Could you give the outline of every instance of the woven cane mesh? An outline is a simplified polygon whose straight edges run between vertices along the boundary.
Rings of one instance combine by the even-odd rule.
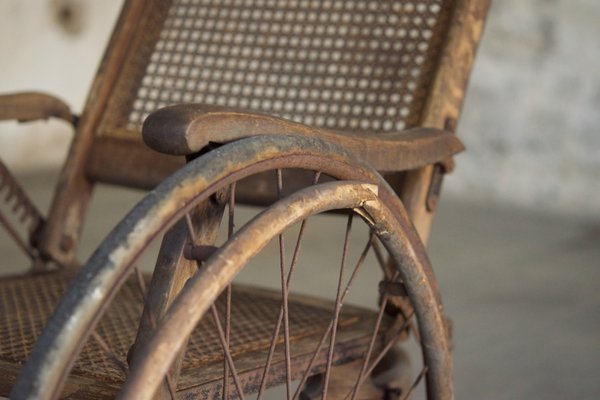
[[[450,0],[418,0],[412,1],[368,0],[174,0],[158,2],[146,17],[140,29],[144,37],[138,39],[111,102],[112,107],[105,120],[104,132],[112,136],[118,131],[135,136],[148,113],[167,105],[182,103],[203,103],[241,108],[279,116],[314,126],[346,131],[370,132],[400,130],[418,124],[436,63],[451,8]]]
[[[67,290],[71,277],[62,273],[51,273],[10,279],[0,280],[0,334],[2,338],[0,345],[0,360],[21,365],[27,357],[56,305]],[[140,292],[132,282],[126,282],[124,289],[120,291],[114,304],[98,326],[98,336],[103,337],[117,355],[124,357],[132,343],[141,312]],[[121,379],[122,373],[109,359],[98,343],[90,341],[84,348],[81,355],[74,368],[75,373],[107,380]]]
[[[2,338],[0,345],[0,360],[14,364],[18,369],[26,358],[58,301],[67,289],[70,278],[60,273],[0,280],[0,334]],[[261,293],[234,286],[232,310],[231,352],[234,358],[242,353],[268,349],[274,325],[277,320],[281,304],[279,299],[270,292]],[[142,309],[141,295],[138,286],[130,279],[119,293],[97,328],[97,334],[110,348],[118,358],[124,361],[135,337]],[[204,318],[191,337],[182,368],[184,375],[186,370],[223,359],[218,333],[214,321],[210,318]],[[96,341],[90,339],[84,348],[74,368],[75,374],[109,382],[122,382],[125,374],[110,358]],[[289,306],[290,320],[290,337],[292,341],[323,332],[331,320],[331,310],[292,301]],[[340,324],[353,324],[356,315],[342,316]],[[216,304],[221,316],[225,315],[224,304],[221,300]]]

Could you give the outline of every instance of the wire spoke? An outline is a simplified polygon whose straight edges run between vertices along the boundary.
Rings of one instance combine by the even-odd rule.
[[[189,212],[188,211],[185,215],[187,229],[188,231],[188,236],[191,244],[194,244],[196,236],[193,224],[192,219]]]
[[[410,326],[410,322],[414,314],[414,310],[409,317],[408,316],[401,326],[379,353],[374,359],[371,363],[368,369],[363,374],[361,369],[361,374],[357,383],[357,387],[344,398],[347,399],[352,395],[357,392],[360,387],[366,378],[371,375],[373,371],[378,364],[389,351],[401,336],[405,330]]]
[[[284,313],[284,308],[282,303],[276,324],[272,336],[271,343],[261,382],[260,388],[258,393],[257,400],[261,399],[265,388],[266,388],[266,379],[272,362],[272,358],[283,319]],[[288,292],[291,285],[291,281],[293,273],[297,264],[300,252],[301,244],[304,234],[307,222],[307,220],[303,220],[300,227],[290,267],[287,276],[286,284]]]
[[[282,302],[284,333],[284,345],[286,374],[286,390],[288,400],[291,396],[291,358],[290,345],[289,322],[288,295],[288,283],[286,277],[285,258],[285,240],[283,232],[278,235],[279,249],[279,256]],[[283,183],[282,170],[278,168],[276,172],[277,182],[277,195],[278,199],[281,199],[283,188]],[[276,341],[277,336],[275,338]]]
[[[284,311],[284,304],[282,303],[276,324],[272,335],[270,347],[262,377],[260,386],[257,397],[257,400],[261,399],[266,387],[267,378],[270,368],[277,340],[285,312]],[[288,272],[285,286],[288,293],[291,283],[292,276],[298,261],[302,240],[304,236],[307,220],[303,220],[301,223],[289,270]],[[278,197],[281,197],[283,186],[283,181],[281,173],[281,170],[278,170],[277,177],[277,183]],[[317,184],[321,175],[321,171],[316,171],[313,177],[312,184],[313,185]],[[288,393],[288,398],[290,398],[290,393]]]
[[[414,390],[419,384],[422,379],[428,371],[428,367],[425,365],[407,392],[402,398],[402,400],[407,400],[410,396]]]
[[[379,354],[373,361],[363,377],[363,380],[371,374],[377,365],[402,335],[405,329],[406,329],[410,326],[410,322],[414,314],[414,310],[407,318],[392,338],[380,352]]]
[[[312,356],[308,366],[305,370],[298,386],[294,394],[293,399],[297,399],[310,373],[326,339],[330,332],[333,326],[333,321],[329,323],[328,327],[323,334]],[[354,268],[354,269],[347,283],[344,291],[339,303],[343,303],[352,285],[355,278],[358,274],[372,245],[371,237],[370,237]]]
[[[214,322],[215,322],[225,357],[228,363],[229,368],[231,371],[238,395],[242,399],[244,399],[244,394],[242,388],[229,348],[226,343],[224,331],[219,317],[217,309],[214,303],[211,306],[211,310]]]
[[[387,304],[389,296],[386,292],[382,298],[380,307],[374,328],[368,348],[360,370],[356,384],[353,390],[351,399],[354,400],[358,393],[359,388],[364,378],[365,372],[374,347],[375,342]],[[399,273],[396,272],[394,279],[396,279]]]
[[[235,225],[235,195],[236,183],[231,183],[228,204],[228,227],[227,238],[230,239],[233,234]],[[231,334],[231,313],[232,291],[232,287],[230,283],[226,289],[226,310],[225,333],[225,341],[228,348],[230,348]],[[229,368],[227,360],[224,360],[223,371],[224,369],[223,384],[223,399],[229,399]]]
[[[91,335],[101,348],[115,365],[127,375],[128,373],[128,367],[126,362],[122,360],[115,352],[111,350],[109,346],[95,330]],[[142,301],[146,302],[146,287],[143,275],[138,265],[134,265],[134,270],[136,277],[137,285],[142,297]],[[171,399],[175,400],[176,398],[174,387],[169,373],[167,373],[165,378]],[[156,324],[153,317],[148,313],[151,329],[156,329]]]
[[[134,265],[134,272],[136,276],[136,280],[137,286],[140,292],[142,299],[144,303],[146,302],[146,298],[147,290],[145,281],[141,270],[138,265]]]
[[[341,262],[337,288],[335,308],[332,324],[333,324],[332,331],[330,337],[330,344],[325,375],[325,380],[322,395],[323,400],[326,399],[334,352],[335,340],[336,338],[339,315],[341,309],[341,305],[342,289],[343,277],[349,246],[349,238],[354,214],[352,212],[348,218],[345,235]]]
[[[356,397],[364,376],[367,365],[372,353],[375,342],[381,323],[385,309],[388,299],[387,293],[382,299],[380,309],[376,321],[372,336],[360,370],[357,381],[352,393],[351,399],[354,400]]]
[[[95,330],[91,335],[100,347],[114,364],[123,372],[127,375],[128,373],[128,366],[116,353],[111,350],[109,346]]]
[[[321,171],[316,171],[313,178],[312,185],[316,185],[317,184],[319,180],[321,175]]]

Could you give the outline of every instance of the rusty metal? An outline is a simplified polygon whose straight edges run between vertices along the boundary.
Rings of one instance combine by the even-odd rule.
[[[424,366],[418,375],[414,382],[406,393],[406,394],[403,395],[402,400],[408,400],[413,391],[418,385],[422,379],[428,371],[428,370],[427,366]]]
[[[402,282],[384,280],[379,283],[379,288],[380,292],[389,296],[396,296],[407,297],[406,288]]]
[[[214,285],[226,285],[251,256],[274,236],[280,233],[285,226],[305,217],[304,212],[314,213],[333,208],[364,207],[378,221],[374,227],[378,234],[399,222],[379,219],[384,216],[390,218],[390,210],[377,200],[377,188],[366,184],[330,183],[322,187],[312,187],[287,197],[263,213],[237,234],[235,238],[219,250],[189,283],[167,314],[156,334],[146,350],[143,363],[137,364],[129,378],[132,383],[126,384],[121,395],[125,397],[129,394],[153,393],[153,382],[162,376],[160,362],[168,365],[169,355],[192,329],[218,292]],[[415,301],[415,308],[423,334],[425,359],[431,372],[428,378],[428,391],[431,399],[453,398],[451,378],[446,373],[452,371],[437,298],[429,284],[426,272],[429,268],[426,259],[421,258],[424,251],[420,246],[415,232],[408,231],[398,238],[382,238],[393,255],[402,258],[404,262],[399,271],[402,276],[412,283],[414,279],[421,279],[421,284],[412,288],[411,296],[425,296]],[[415,237],[417,242],[408,241]],[[401,224],[411,224],[408,220]],[[356,198],[351,194],[355,191]]]
[[[382,300],[380,306],[375,325],[373,328],[373,334],[365,355],[358,377],[356,384],[353,389],[351,393],[351,400],[355,400],[358,393],[359,388],[363,381],[365,377],[365,373],[367,369],[375,343],[376,338],[381,325],[382,318],[383,318],[387,302],[387,295],[384,295]]]
[[[425,250],[412,223],[404,212],[397,209],[403,205],[391,203],[391,208],[382,207],[382,203],[366,202],[363,207],[375,220],[387,222],[381,225],[375,225],[374,230],[379,234],[378,229],[384,232],[395,231],[395,235],[378,235],[390,253],[392,258],[406,262],[415,263],[412,268],[396,263],[401,279],[404,283],[417,316],[421,344],[424,349],[438,348],[439,352],[424,352],[424,362],[430,371],[427,375],[427,388],[428,398],[453,398],[452,365],[444,319],[443,310],[437,282],[432,270]],[[406,252],[411,252],[413,259],[401,258]],[[426,279],[427,285],[423,286],[422,279]],[[409,243],[412,249],[408,249]]]
[[[260,400],[266,387],[267,377],[269,372],[276,343],[276,339],[278,336],[284,316],[284,305],[282,304],[276,325],[273,332],[271,340],[271,346],[270,346],[257,396],[257,399]],[[306,229],[307,220],[303,220],[301,223],[289,270],[287,274],[286,284],[286,291],[289,290],[289,286],[299,257],[302,240]],[[313,185],[317,183],[321,174],[318,170],[314,175],[312,183]],[[278,192],[281,193],[282,188],[279,184],[279,180],[280,174],[278,174]],[[298,386],[301,387],[302,383]]]
[[[313,214],[331,208],[359,207],[362,201],[374,200],[377,186],[364,184],[353,186],[340,184],[338,193],[325,190],[313,190],[316,186],[289,196],[261,214],[260,218],[255,219],[235,235],[235,240],[230,241],[215,254],[190,282],[168,312],[152,341],[144,352],[146,356],[132,369],[131,384],[126,384],[121,395],[125,398],[133,393],[150,395],[154,390],[153,381],[162,375],[160,362],[156,363],[159,359],[168,366],[170,352],[179,346],[182,335],[189,333],[206,310],[220,291],[219,287],[224,287],[256,252],[267,244],[271,238],[276,237],[287,225]],[[358,191],[357,196],[353,198],[345,190]],[[185,321],[181,320],[182,313],[177,312],[186,309]],[[160,350],[154,347],[161,342]],[[227,267],[220,266],[223,261]],[[242,232],[250,233],[244,236]],[[172,331],[176,326],[178,331]],[[239,252],[242,247],[245,251]],[[221,258],[221,254],[227,255]]]
[[[244,399],[244,392],[241,385],[240,380],[233,361],[229,347],[229,344],[225,336],[216,307],[212,303],[211,308],[211,312],[214,320],[217,327],[222,348],[225,354],[226,362],[229,368],[231,369],[236,388],[238,395],[241,399]],[[224,394],[228,392],[226,390],[224,387]],[[129,397],[123,397],[126,399]]]
[[[148,242],[171,224],[185,215],[186,211],[221,187],[227,187],[233,182],[255,173],[279,168],[300,166],[322,172],[327,175],[344,179],[358,179],[368,182],[378,182],[380,196],[388,201],[395,198],[392,189],[379,179],[374,171],[335,145],[312,138],[292,137],[255,137],[226,145],[194,161],[156,189],[138,208],[134,213],[115,229],[112,235],[86,268],[88,274],[82,276],[73,283],[73,293],[88,293],[101,290],[102,298],[88,296],[67,298],[58,308],[59,312],[53,318],[55,327],[68,326],[71,333],[61,336],[60,329],[45,332],[41,339],[40,349],[49,348],[56,349],[55,355],[45,363],[45,351],[34,351],[29,362],[24,368],[25,387],[17,384],[15,393],[24,393],[44,387],[56,387],[58,383],[49,383],[48,379],[64,379],[70,363],[87,334],[117,289],[138,254],[147,246]],[[43,395],[49,397],[53,395],[44,390]],[[175,203],[181,208],[172,208]],[[84,277],[95,277],[91,281]],[[40,379],[44,379],[45,383],[41,384]]]
[[[323,345],[333,326],[333,320],[323,334],[303,375],[296,391],[292,399],[297,400],[305,383],[310,379],[309,374],[312,370],[318,354],[320,352]],[[363,265],[366,255],[370,247],[371,239],[370,239],[356,264],[339,301],[343,303],[359,271]],[[324,376],[322,384],[326,383]]]
[[[109,345],[99,336],[97,332],[92,332],[91,336],[98,344],[111,361],[114,364],[126,374],[128,370],[127,364],[117,355],[111,349]]]
[[[173,134],[169,140],[158,139],[162,148],[183,146],[196,151],[205,146],[253,136],[257,137],[210,151],[195,167],[187,167],[161,186],[124,221],[105,242],[63,302],[26,366],[12,397],[26,396],[57,397],[77,354],[119,288],[125,283],[136,258],[151,241],[204,201],[223,206],[230,185],[251,174],[281,168],[304,168],[338,178],[378,185],[380,201],[391,210],[356,208],[368,224],[378,220],[370,214],[389,217],[392,237],[384,237],[385,247],[396,257],[416,243],[415,267],[381,263],[385,271],[395,268],[418,270],[423,279],[419,282],[409,273],[406,292],[417,300],[416,313],[425,320],[423,340],[426,346],[442,342],[437,333],[450,331],[446,324],[440,325],[436,319],[441,310],[426,311],[441,305],[437,283],[410,219],[425,243],[438,199],[442,176],[439,170],[452,168],[449,156],[461,148],[458,140],[440,129],[454,131],[489,0],[419,0],[411,2],[358,1],[307,2],[304,10],[283,2],[275,7],[261,1],[249,12],[242,1],[127,0],[79,121],[59,99],[38,93],[21,93],[14,96],[0,96],[0,119],[30,120],[57,116],[75,125],[77,131],[57,188],[46,225],[40,222],[32,241],[39,244],[39,256],[65,266],[76,265],[75,255],[84,217],[94,183],[100,181],[150,189],[183,164],[183,159],[151,152],[143,146],[140,129],[148,114],[165,105],[196,102],[205,106],[176,107],[178,117],[164,120],[164,134]],[[433,398],[450,385],[440,373],[448,362],[445,348],[438,348],[443,357],[426,361],[428,386]],[[271,204],[274,199],[239,182],[239,199],[254,204]],[[384,183],[374,169],[390,172],[413,167],[394,183],[394,190]],[[9,233],[31,257],[38,257],[38,251],[26,243],[11,226]],[[294,264],[293,260],[285,279],[281,263],[282,292],[287,291]],[[182,138],[173,126],[194,113],[195,117],[179,126],[192,136]],[[297,180],[292,191],[310,185],[310,181]],[[164,292],[167,285],[150,286],[155,294]],[[396,131],[417,126],[429,126],[400,134]],[[399,191],[408,213],[394,196]],[[171,397],[175,385],[166,374]],[[278,327],[287,318],[282,307]],[[337,142],[345,151],[318,138]],[[229,348],[228,321],[224,340]],[[264,138],[260,134],[293,136]],[[207,246],[208,253],[196,258],[208,258],[213,254]],[[228,230],[233,232],[233,217]]]
[[[283,316],[284,334],[285,367],[286,373],[286,390],[288,400],[291,396],[291,382],[292,378],[290,348],[290,336],[288,300],[288,283],[286,278],[285,257],[285,245],[283,231],[278,235],[279,255],[280,277]],[[282,172],[281,168],[276,170],[277,192],[277,198],[281,199],[283,191],[283,183]]]
[[[235,192],[236,184],[235,182],[231,184],[229,192],[228,209],[228,217],[227,234],[228,240],[233,235],[235,224],[235,205],[236,201]],[[226,317],[225,340],[226,346],[230,347],[231,331],[231,313],[232,291],[231,285],[228,285],[226,289]],[[223,386],[223,398],[229,398],[229,362],[224,359]],[[236,387],[239,393],[239,384],[236,382]],[[243,394],[239,396],[243,398]]]
[[[60,327],[70,326],[69,333],[61,334],[61,329],[45,332],[40,339],[40,345],[33,352],[24,368],[22,377],[15,387],[13,394],[35,393],[42,398],[51,398],[57,395],[76,354],[80,351],[84,338],[89,333],[128,274],[128,270],[139,253],[144,250],[150,241],[185,215],[186,210],[210,194],[210,188],[217,190],[250,175],[279,167],[284,168],[304,167],[335,177],[376,182],[378,177],[375,171],[337,146],[317,139],[287,136],[283,137],[257,137],[232,143],[215,150],[192,162],[154,190],[153,195],[145,199],[131,216],[122,221],[87,265],[88,275],[81,275],[73,284],[71,297],[67,297],[59,306],[51,324]],[[102,297],[87,296],[83,298],[76,293],[91,293],[101,289]],[[49,359],[45,349],[51,349],[59,353]],[[121,255],[117,258],[108,259],[111,251]],[[394,193],[388,188],[390,198]],[[172,208],[176,203],[182,208]],[[72,340],[77,337],[83,340]]]
[[[338,279],[334,313],[332,321],[332,330],[330,334],[330,342],[328,352],[327,364],[323,389],[322,394],[323,399],[325,400],[328,392],[328,388],[333,357],[335,347],[335,343],[338,326],[338,320],[342,305],[341,301],[343,277],[345,268],[349,245],[349,240],[354,214],[351,213],[348,217],[344,239],[341,263],[339,271],[339,277]],[[379,319],[377,325],[379,327]]]
[[[415,315],[413,310],[413,314],[409,315],[407,319],[403,323],[396,331],[394,336],[388,340],[386,345],[382,348],[378,356],[374,358],[374,359],[364,375],[363,376],[363,380],[368,376],[370,376],[374,369],[378,366],[380,362],[384,357],[404,334],[405,330],[409,327],[411,319]]]
[[[6,230],[20,248],[34,261],[38,258],[36,247],[37,235],[44,224],[45,220],[27,195],[22,187],[5,165],[0,160],[0,195],[6,207],[10,209],[12,214],[19,223],[25,226],[28,232],[29,236],[27,240],[22,238],[17,228],[12,225],[8,217],[4,215],[2,210],[0,210],[0,223]]]

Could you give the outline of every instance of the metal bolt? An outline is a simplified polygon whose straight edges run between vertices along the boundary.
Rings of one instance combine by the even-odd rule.
[[[228,190],[226,189],[221,189],[213,194],[210,198],[215,204],[220,206],[224,205],[228,202],[229,196]]]

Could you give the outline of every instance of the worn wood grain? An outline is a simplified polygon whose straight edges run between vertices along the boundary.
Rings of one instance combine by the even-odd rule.
[[[160,152],[176,155],[185,155],[199,152],[211,143],[225,143],[242,138],[259,135],[301,135],[320,138],[340,145],[349,150],[381,171],[398,171],[416,168],[446,159],[462,150],[463,146],[457,138],[449,132],[437,129],[419,128],[396,132],[386,132],[375,135],[371,133],[343,132],[315,128],[299,123],[276,117],[222,107],[197,104],[187,104],[163,108],[151,114],[145,121],[142,132],[145,143],[150,147]]]
[[[482,33],[490,0],[457,0],[449,28],[436,72],[433,77],[433,82],[429,90],[429,94],[421,120],[420,125],[455,131],[461,108],[463,103],[470,72],[472,68],[477,48]],[[404,181],[398,190],[423,241],[428,239],[435,211],[427,206],[428,201],[427,197],[435,170],[432,164],[404,174]]]
[[[40,119],[57,118],[62,119],[72,124],[76,122],[77,117],[71,113],[69,106],[64,102],[58,98],[48,94],[39,92],[20,92],[0,95],[0,121],[5,120],[17,120],[21,122],[26,122]]]

